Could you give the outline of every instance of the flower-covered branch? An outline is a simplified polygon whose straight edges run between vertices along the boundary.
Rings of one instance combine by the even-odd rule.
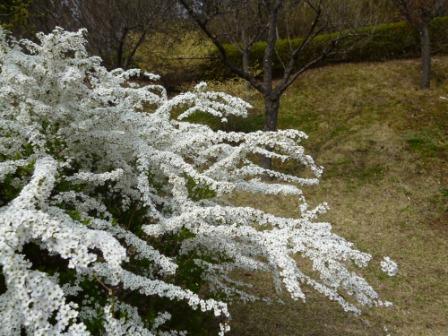
[[[299,143],[307,137],[303,132],[292,130],[246,133],[215,131],[207,126],[188,122],[188,117],[197,112],[205,112],[225,122],[229,116],[245,117],[250,105],[240,99],[221,93],[208,91],[205,83],[198,84],[193,90],[171,98],[162,86],[152,83],[159,77],[136,70],[105,70],[99,58],[88,56],[85,47],[85,31],[69,32],[56,28],[51,34],[38,34],[38,43],[25,40],[16,41],[0,30],[0,271],[4,278],[5,290],[0,296],[0,335],[20,335],[22,329],[33,335],[89,335],[99,322],[102,332],[112,335],[182,335],[183,331],[170,329],[171,314],[163,308],[152,320],[140,315],[155,297],[186,303],[193,310],[211,312],[219,319],[221,335],[228,330],[229,313],[225,301],[202,297],[196,292],[175,283],[180,261],[189,256],[200,270],[210,290],[245,300],[259,299],[250,291],[251,286],[233,277],[235,270],[269,272],[278,290],[286,289],[292,298],[305,300],[303,286],[309,286],[340,304],[346,310],[359,314],[362,305],[387,305],[364,279],[353,272],[353,266],[364,267],[372,257],[355,249],[351,243],[332,233],[330,224],[318,222],[317,217],[328,209],[325,203],[310,209],[300,187],[318,184],[322,171]],[[293,218],[278,217],[253,208],[224,205],[221,198],[236,191],[294,196],[297,200],[297,216]],[[284,162],[291,161],[304,166],[304,176],[296,176],[264,168],[256,161],[260,155]],[[35,245],[44,260],[39,267],[26,250]],[[381,267],[390,275],[396,274],[396,264],[386,258]],[[130,79],[137,75],[147,79],[148,85],[137,84]],[[175,249],[167,245],[168,237],[179,236]],[[299,266],[298,258],[307,259],[311,266],[307,268]],[[131,293],[136,293],[148,301],[131,301]],[[94,288],[105,297],[89,295],[89,288]]]

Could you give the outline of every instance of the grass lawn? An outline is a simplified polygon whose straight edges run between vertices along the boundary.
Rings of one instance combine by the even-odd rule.
[[[440,97],[448,94],[448,57],[439,57],[434,60],[433,90],[418,91],[419,62],[412,60],[365,64],[346,64],[312,70],[290,88],[283,99],[279,122],[281,128],[298,128],[310,134],[305,147],[326,170],[320,186],[306,191],[313,202],[328,201],[332,208],[325,219],[331,222],[337,233],[354,242],[361,250],[371,253],[374,257],[370,267],[363,272],[383,298],[396,304],[392,308],[368,309],[359,317],[347,316],[338,306],[310,291],[306,304],[285,299],[285,304],[266,305],[262,303],[232,305],[233,318],[231,335],[329,336],[346,335],[448,335],[448,101]],[[226,129],[251,130],[261,127],[263,118],[260,97],[239,80],[223,83],[212,83],[210,87],[233,93],[246,99],[255,106],[251,116],[245,121],[232,120]],[[233,198],[233,203],[252,205],[273,213],[293,216],[297,210],[293,199],[256,197],[239,193]],[[379,262],[384,255],[389,255],[399,263],[400,271],[396,278],[388,278],[379,271]],[[252,275],[253,281],[261,293],[272,292],[271,281],[261,275]],[[291,171],[297,167],[284,167]]]

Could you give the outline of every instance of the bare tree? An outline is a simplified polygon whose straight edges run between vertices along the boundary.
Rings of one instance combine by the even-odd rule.
[[[90,52],[101,56],[108,67],[120,67],[127,68],[132,62],[136,52],[150,32],[161,28],[167,20],[167,14],[171,7],[172,2],[168,0],[70,0],[63,1],[34,0],[31,9],[34,13],[34,22],[38,30],[49,31],[56,26],[61,26],[67,29],[87,28],[89,33],[88,37]]]
[[[332,51],[337,43],[337,40],[332,41],[322,49],[321,53],[304,64],[299,65],[299,60],[305,49],[309,47],[316,36],[328,28],[324,7],[325,0],[255,0],[229,1],[212,1],[203,0],[202,2],[185,0],[179,0],[190,16],[198,26],[214,44],[218,50],[221,60],[230,71],[249,82],[255,89],[261,93],[264,99],[265,113],[265,130],[272,131],[277,130],[277,122],[281,96],[290,85],[306,71],[320,62]],[[237,26],[242,27],[247,26],[251,27],[249,43],[242,43],[243,37],[239,42],[244,50],[242,59],[249,58],[245,53],[249,54],[251,44],[258,39],[265,43],[261,73],[251,71],[244,61],[242,65],[236,63],[231,60],[224,43],[233,42],[232,38],[223,38],[223,35],[216,32],[214,24],[217,20],[230,20],[224,16],[234,12],[242,14],[231,17]],[[278,80],[274,78],[274,61],[279,56],[277,52],[277,42],[279,38],[279,26],[281,21],[289,12],[298,8],[300,5],[312,13],[312,18],[301,41],[298,45],[290,43],[288,59],[282,60],[283,70]],[[285,32],[287,38],[292,37]],[[251,26],[252,22],[258,23]]]
[[[241,62],[243,71],[250,72],[250,52],[255,42],[259,41],[266,31],[266,26],[264,20],[264,13],[257,1],[239,0],[225,0],[223,1],[209,1],[207,12],[214,11],[215,15],[219,16],[219,20],[215,20],[213,24],[219,40],[228,41],[238,49],[242,57]]]
[[[420,85],[422,89],[430,89],[431,69],[431,43],[429,25],[433,18],[440,15],[446,11],[448,2],[447,0],[393,0],[396,5],[409,24],[413,26],[419,33],[421,46],[421,81]]]
[[[397,10],[390,2],[390,0],[347,0],[343,1],[339,0],[329,0],[327,6],[330,8],[327,10],[332,17],[332,21],[334,22],[334,26],[338,29],[345,28],[350,29],[376,25],[380,23],[395,21],[397,18]]]

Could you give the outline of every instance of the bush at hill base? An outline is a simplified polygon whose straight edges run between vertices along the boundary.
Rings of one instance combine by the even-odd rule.
[[[357,62],[380,61],[395,59],[418,57],[421,52],[419,33],[405,22],[394,22],[338,33],[317,35],[312,42],[302,51],[297,60],[297,69],[323,54],[321,53],[328,48],[332,41],[339,40],[336,47],[332,51],[318,66],[346,62]],[[432,53],[448,54],[448,17],[438,17],[430,23],[430,32],[432,39]],[[283,64],[287,63],[291,49],[298,47],[302,42],[301,37],[289,40],[283,38],[277,41],[273,67],[275,73],[281,74],[283,70]],[[209,78],[234,77],[221,63],[218,51],[214,50],[210,54],[210,61],[204,63],[198,73],[203,73]],[[256,42],[252,48],[250,54],[251,66],[255,72],[262,67],[266,42]],[[225,48],[230,62],[241,66],[242,60],[241,52],[234,45],[226,44]]]

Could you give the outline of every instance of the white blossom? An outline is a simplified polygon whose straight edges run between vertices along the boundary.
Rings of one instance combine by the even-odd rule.
[[[390,276],[395,276],[398,272],[398,267],[397,263],[393,261],[390,257],[386,256],[387,257],[384,257],[380,264],[381,268],[382,271]]]
[[[85,46],[84,30],[69,33],[57,27],[51,34],[37,34],[38,42],[9,40],[0,29],[0,188],[8,177],[14,177],[11,186],[19,189],[14,197],[0,204],[0,265],[7,289],[0,296],[0,335],[19,336],[23,327],[29,335],[89,335],[84,321],[103,316],[105,332],[109,335],[185,335],[185,331],[158,330],[171,318],[169,312],[161,311],[150,329],[143,323],[137,309],[116,298],[105,307],[99,307],[88,297],[83,297],[80,306],[70,301],[73,296],[84,295],[81,279],[94,279],[106,288],[116,287],[146,296],[158,296],[174,301],[184,301],[193,309],[213,312],[220,321],[220,335],[229,331],[227,303],[201,297],[196,293],[170,283],[170,278],[177,270],[176,258],[167,256],[150,244],[164,236],[188,230],[190,236],[182,241],[178,254],[185,255],[195,251],[195,263],[202,268],[211,289],[245,300],[261,299],[251,292],[251,285],[232,277],[235,270],[268,272],[279,291],[286,289],[293,299],[306,300],[304,286],[310,287],[339,303],[346,311],[358,313],[363,305],[387,305],[364,279],[355,273],[352,266],[365,267],[372,256],[354,249],[354,245],[331,232],[331,225],[316,220],[327,208],[326,203],[310,208],[300,187],[317,185],[323,171],[299,143],[307,137],[303,132],[292,130],[245,133],[214,131],[207,126],[186,122],[186,118],[200,110],[224,121],[230,116],[246,116],[250,105],[238,98],[222,93],[208,91],[205,83],[198,84],[193,91],[170,97],[162,86],[156,84],[140,85],[128,82],[139,70],[106,70],[98,57],[88,57]],[[253,208],[225,205],[222,197],[236,191],[296,197],[297,215],[293,218],[278,217]],[[35,269],[23,250],[31,242],[52,255],[67,261],[67,267],[77,273],[74,283],[60,283],[57,276]],[[255,159],[261,155],[284,162],[294,162],[303,166],[303,177],[261,167]],[[134,222],[122,223],[112,214],[117,211],[130,211],[136,206],[147,223],[141,228],[147,236],[133,232],[129,227]],[[133,260],[147,260],[151,266],[141,274],[129,271],[125,265]],[[396,274],[396,264],[386,257],[380,267],[390,275]],[[301,268],[299,258],[307,259],[312,269]],[[206,189],[208,196],[195,198],[193,192]],[[125,317],[116,317],[117,310],[128,312]],[[150,80],[158,80],[158,75],[144,74]],[[30,174],[16,171],[32,167]],[[214,256],[214,262],[204,256]]]

